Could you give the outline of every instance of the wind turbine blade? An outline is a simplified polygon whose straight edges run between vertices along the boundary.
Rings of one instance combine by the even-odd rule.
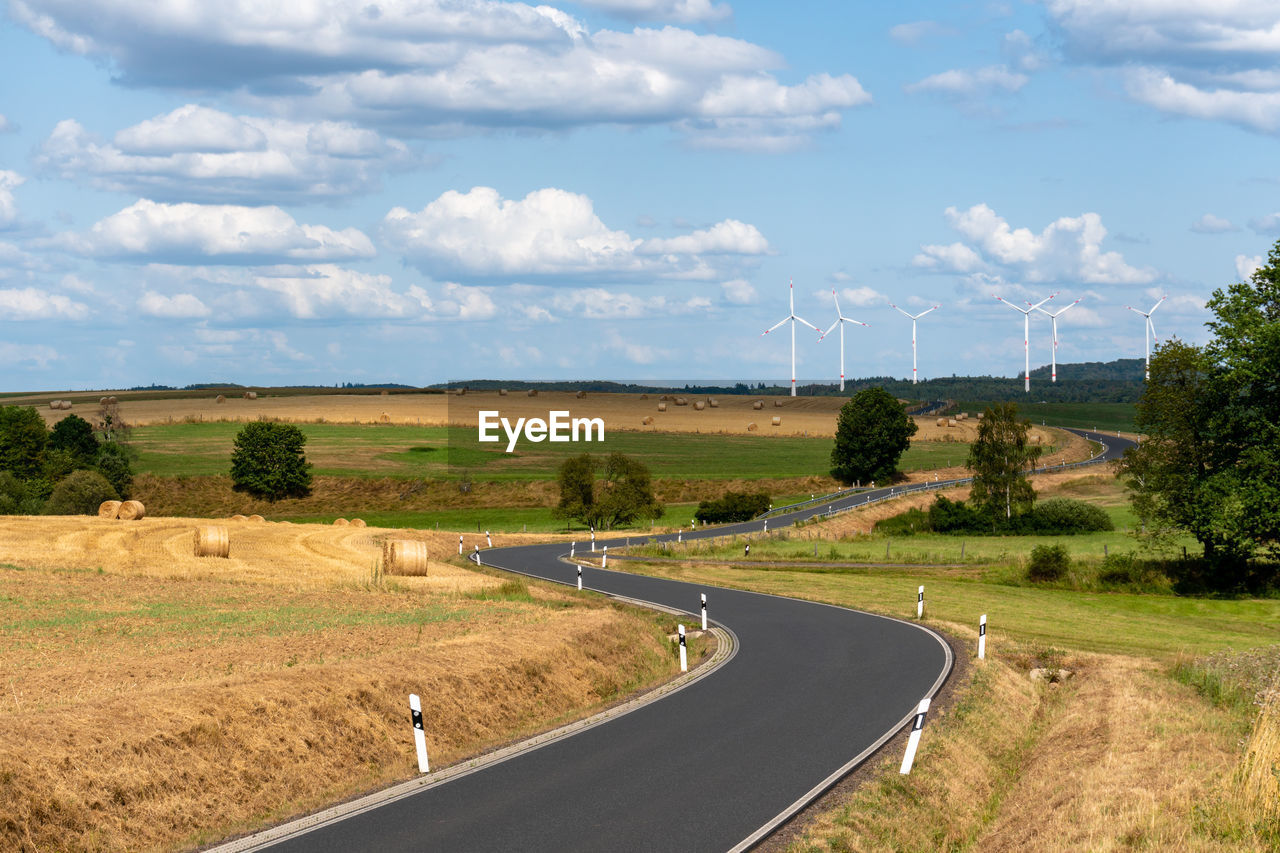
[[[1057,296],[1060,291],[1052,294],[1048,297],[1044,299],[1032,306],[1031,305],[1032,309],[1036,309],[1048,302]],[[1030,305],[1029,301],[1027,304]]]
[[[1159,339],[1158,334],[1155,329],[1152,319],[1148,315],[1147,322],[1152,334],[1153,339],[1158,341]]]
[[[819,342],[822,340],[833,331],[834,331],[841,321],[839,317],[826,331],[822,332],[819,338]]]
[[[1011,308],[1024,314],[1028,313],[1028,311],[1018,307],[1002,297],[992,294],[997,300]]]
[[[838,300],[838,296],[835,288],[833,287],[832,291],[833,297],[834,302],[835,300],[835,306],[837,310],[837,316],[840,317],[841,313]]]
[[[1141,312],[1140,310],[1135,308],[1131,306],[1125,306],[1125,308],[1141,315],[1145,317],[1149,317],[1149,314],[1145,312]]]
[[[821,334],[822,330],[818,327],[800,317],[793,315],[793,317],[795,320],[808,326]]]
[[[791,317],[787,317],[780,321],[776,324],[763,332],[761,336],[766,335],[775,330],[791,319]]]
[[[892,308],[893,308],[905,316],[911,319],[917,319],[910,314],[906,311],[895,304],[890,303]]]
[[[790,314],[794,317],[794,284],[793,279],[789,279],[789,288],[790,310]]]
[[[1078,299],[1058,311],[1056,316],[1060,316],[1083,300],[1079,297]]]
[[[1166,293],[1155,305],[1154,304],[1148,313],[1148,315],[1155,312],[1155,311],[1168,297]]]

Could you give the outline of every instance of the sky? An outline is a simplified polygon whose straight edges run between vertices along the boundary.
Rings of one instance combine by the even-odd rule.
[[[1166,294],[1153,319],[1158,336],[1204,342],[1207,297],[1256,269],[1280,234],[1280,5],[1271,0],[1074,0],[868,3],[595,0],[538,6],[492,0],[201,0],[163,4],[133,0],[0,0],[0,390],[86,389],[220,381],[259,385],[395,382],[417,385],[464,379],[788,379],[791,353],[786,327],[760,335],[788,314],[788,283],[794,281],[795,314],[825,330],[842,314],[867,326],[845,326],[846,374],[911,376],[911,322],[889,306],[930,313],[919,322],[919,377],[1022,374],[1024,318],[993,297],[1060,310],[1059,363],[1143,356],[1145,310]],[[836,381],[839,338],[796,328],[799,379]],[[1032,315],[1031,366],[1050,362],[1050,318]]]

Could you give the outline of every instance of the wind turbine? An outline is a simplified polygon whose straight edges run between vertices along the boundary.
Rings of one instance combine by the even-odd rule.
[[[1056,327],[1057,318],[1073,307],[1082,300],[1078,299],[1066,306],[1055,313],[1041,308],[1035,309],[1051,317],[1052,323],[1052,366],[1051,381],[1056,384],[1056,352],[1058,345],[1058,339]]]
[[[763,337],[789,321],[791,325],[791,396],[796,396],[795,340],[795,325],[797,321],[813,329],[821,334],[822,330],[794,314],[794,285],[793,280],[789,280],[790,294],[790,311],[788,316],[763,332]]]
[[[1142,312],[1137,309],[1130,306],[1124,306],[1146,318],[1146,359],[1145,374],[1144,378],[1149,381],[1149,368],[1151,345],[1151,340],[1154,336],[1158,341],[1158,338],[1151,317],[1155,311],[1167,298],[1167,293],[1147,312]]]
[[[913,315],[909,313],[895,304],[890,303],[892,307],[907,317],[912,320],[912,337],[913,359],[913,384],[917,384],[917,353],[916,330],[916,321],[921,317],[940,307],[940,305],[935,305],[917,315]]]
[[[823,340],[836,326],[840,326],[840,384],[839,389],[842,393],[845,389],[844,337],[844,323],[852,323],[863,326],[868,326],[868,324],[842,316],[836,291],[833,287],[832,291],[837,311],[837,318],[831,327],[821,334],[819,341]]]
[[[1025,309],[1019,307],[997,295],[992,294],[993,297],[1012,308],[1024,314],[1024,350],[1025,358],[1024,391],[1028,393],[1030,389],[1029,378],[1029,316],[1031,312],[1055,297],[1058,293],[1056,292],[1040,302],[1033,305],[1027,300],[1029,307]]]

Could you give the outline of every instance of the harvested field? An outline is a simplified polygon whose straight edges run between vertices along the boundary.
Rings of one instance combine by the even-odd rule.
[[[417,774],[406,706],[410,691],[423,697],[433,767],[440,767],[591,709],[675,671],[665,622],[559,588],[504,579],[438,560],[447,553],[441,541],[423,536],[433,557],[430,577],[376,578],[373,572],[384,530],[226,521],[232,553],[228,559],[195,558],[191,552],[192,530],[206,519],[146,519],[126,525],[94,518],[0,518],[0,665],[6,680],[0,707],[0,850],[186,850]]]

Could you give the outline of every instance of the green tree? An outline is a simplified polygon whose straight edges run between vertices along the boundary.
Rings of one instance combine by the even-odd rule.
[[[1031,425],[1029,420],[1019,420],[1017,406],[1012,403],[1002,403],[987,409],[979,423],[977,439],[971,446],[966,464],[973,474],[969,503],[989,518],[994,526],[1032,509],[1036,493],[1025,476],[1043,451],[1040,446],[1031,444],[1028,437]]]
[[[881,387],[860,390],[841,409],[838,417],[834,447],[831,454],[832,476],[847,486],[856,482],[889,481],[897,474],[896,467],[917,428],[913,419],[906,414],[901,404]]]
[[[99,472],[86,470],[76,470],[57,483],[44,507],[45,514],[54,515],[94,515],[103,501],[119,499],[119,495]]]
[[[305,460],[304,448],[307,438],[295,425],[265,422],[255,422],[247,425],[236,435],[231,460],[231,475],[234,490],[247,492],[253,496],[273,501],[288,497],[303,497],[310,494],[311,481],[310,464]]]
[[[661,517],[665,508],[657,501],[653,492],[650,472],[644,464],[633,458],[614,451],[606,460],[602,482],[598,486],[591,515],[594,523],[608,529],[633,523],[640,520],[649,520]]]
[[[43,472],[44,455],[48,440],[48,431],[43,420],[33,407],[13,406],[0,406],[0,470],[10,471],[20,480],[33,480],[39,478]]]
[[[96,461],[96,468],[112,485],[124,500],[132,494],[133,476],[131,454],[125,446],[117,442],[108,441],[101,443]]]
[[[1257,555],[1280,558],[1280,245],[1278,241],[1269,254],[1268,263],[1253,274],[1249,283],[1236,283],[1215,292],[1207,304],[1215,317],[1206,324],[1214,336],[1203,349],[1173,339],[1157,349],[1151,360],[1151,376],[1138,405],[1137,426],[1146,436],[1140,445],[1127,453],[1121,468],[1133,492],[1134,507],[1149,533],[1160,534],[1179,529],[1191,533],[1203,545],[1207,585],[1221,589],[1258,588],[1275,576],[1275,567],[1250,562]]]
[[[77,462],[77,467],[86,468],[95,464],[99,450],[99,444],[91,424],[73,413],[65,417],[55,424],[48,438],[48,449],[53,450],[64,450]]]
[[[553,510],[553,516],[564,519],[586,520],[591,512],[594,501],[594,484],[596,463],[589,454],[582,454],[565,460],[560,467],[557,478],[560,494],[559,502]]]

